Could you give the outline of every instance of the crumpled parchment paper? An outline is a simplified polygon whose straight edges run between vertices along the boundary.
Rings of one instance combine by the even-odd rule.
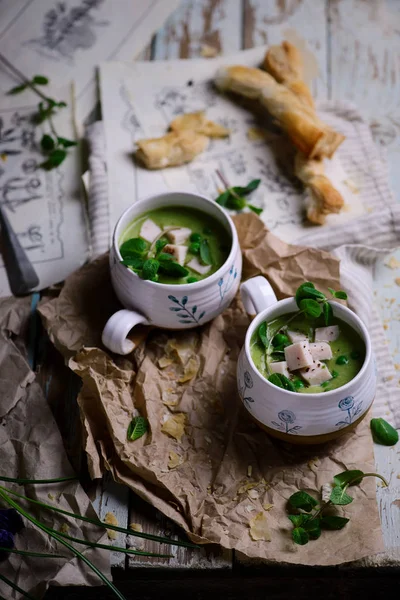
[[[347,469],[374,470],[372,443],[367,421],[361,422],[356,431],[328,444],[308,448],[296,447],[271,439],[252,422],[239,400],[236,387],[236,362],[249,322],[238,296],[224,313],[202,328],[187,332],[147,330],[147,337],[129,357],[110,356],[100,345],[102,325],[117,306],[111,290],[107,255],[92,263],[82,268],[68,279],[58,298],[43,302],[39,310],[50,337],[64,355],[71,369],[82,378],[83,386],[78,398],[91,474],[95,479],[109,469],[117,481],[125,484],[184,528],[193,541],[218,543],[227,548],[233,548],[249,557],[310,565],[331,565],[353,560],[378,552],[383,548],[375,494],[375,481],[367,478],[360,488],[354,488],[355,502],[339,510],[341,514],[351,517],[351,523],[341,531],[323,533],[320,539],[302,547],[292,544],[286,510],[286,500],[298,488],[317,491],[336,474]],[[260,274],[266,275],[280,298],[291,295],[302,281],[311,280],[322,290],[339,287],[339,260],[325,251],[285,244],[268,231],[254,214],[242,214],[235,218],[244,260],[243,279]],[[127,441],[127,429],[132,416],[138,413],[148,418],[151,432],[134,442]]]
[[[8,298],[0,300],[0,474],[10,477],[46,479],[73,476],[74,472],[67,458],[59,431],[43,393],[26,359],[24,347],[24,337],[29,326],[30,298],[20,299]],[[65,554],[66,559],[48,559],[10,555],[6,561],[0,563],[0,573],[37,598],[42,597],[49,585],[100,585],[100,581],[85,565],[73,558],[70,553],[54,543],[48,536],[24,519],[25,528],[15,536],[15,547],[20,550]],[[23,495],[90,518],[96,518],[96,514],[87,496],[78,481],[65,483],[21,486],[0,482],[2,486]],[[59,531],[61,526],[68,535],[97,542],[104,537],[104,530],[57,513],[41,509],[34,505],[15,498],[29,512],[48,526]],[[109,557],[107,551],[87,549],[81,545],[79,549],[104,573],[110,577]],[[0,581],[0,596],[9,599],[20,598],[19,594]]]

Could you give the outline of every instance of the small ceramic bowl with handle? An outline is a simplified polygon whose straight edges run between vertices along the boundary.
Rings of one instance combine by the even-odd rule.
[[[236,229],[231,218],[217,203],[199,195],[182,192],[169,192],[135,203],[122,214],[115,227],[110,254],[111,281],[117,296],[124,308],[112,315],[106,324],[102,336],[103,344],[112,351],[119,354],[129,354],[135,345],[127,337],[129,333],[136,325],[143,324],[169,329],[188,329],[202,325],[218,316],[228,306],[238,290],[241,276],[242,258]],[[134,272],[121,263],[120,245],[124,233],[131,223],[143,213],[167,206],[186,207],[199,210],[217,220],[227,231],[231,240],[231,248],[227,260],[215,273],[195,283],[174,285],[160,283],[142,279]]]
[[[318,444],[334,439],[353,429],[366,416],[375,396],[377,381],[375,362],[371,348],[371,340],[365,325],[354,312],[337,302],[331,302],[334,315],[352,327],[365,343],[365,360],[360,370],[355,377],[343,386],[324,393],[306,394],[288,391],[272,384],[258,371],[251,356],[250,345],[252,336],[262,322],[269,322],[287,313],[294,313],[299,309],[294,298],[278,301],[269,283],[264,277],[259,276],[244,282],[241,286],[242,299],[248,315],[256,315],[249,326],[243,347],[238,360],[237,373],[237,383],[240,397],[245,407],[258,424],[272,436],[296,444]]]

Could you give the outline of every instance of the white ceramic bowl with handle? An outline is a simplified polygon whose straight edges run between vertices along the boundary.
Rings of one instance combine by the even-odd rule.
[[[377,381],[375,361],[372,353],[370,336],[364,324],[354,312],[337,302],[331,302],[334,315],[351,326],[364,341],[366,353],[362,368],[354,378],[342,387],[324,393],[308,394],[287,391],[272,384],[258,371],[251,356],[250,349],[251,337],[263,321],[269,322],[284,314],[296,312],[298,308],[294,298],[278,301],[268,281],[260,276],[249,280],[241,285],[242,300],[248,313],[255,316],[248,329],[243,347],[238,360],[237,373],[237,383],[240,397],[245,407],[258,424],[274,436],[292,443],[303,444],[321,443],[335,438],[352,429],[366,416],[375,396]]]
[[[187,329],[199,326],[213,319],[227,307],[237,292],[241,278],[242,258],[236,229],[231,218],[217,203],[199,195],[182,192],[168,192],[133,204],[122,214],[115,227],[110,254],[110,264],[112,285],[121,303],[125,308],[112,315],[104,327],[102,338],[103,344],[112,351],[119,354],[128,354],[133,350],[133,344],[127,337],[132,328],[139,324],[145,324],[170,329]],[[121,264],[122,258],[119,249],[124,232],[135,219],[145,212],[166,206],[173,206],[197,209],[217,220],[227,231],[231,239],[231,250],[225,263],[214,273],[205,279],[189,284],[171,285],[141,279],[136,273]]]

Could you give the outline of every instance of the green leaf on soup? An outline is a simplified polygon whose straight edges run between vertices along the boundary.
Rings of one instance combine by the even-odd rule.
[[[300,308],[300,303],[303,299],[324,300],[326,299],[324,294],[318,290],[316,290],[314,284],[310,282],[306,282],[301,284],[297,290],[295,296],[296,303]]]
[[[120,248],[121,257],[125,258],[126,255],[131,255],[135,254],[138,255],[144,255],[148,248],[147,244],[143,239],[139,238],[131,238],[123,243]]]
[[[162,251],[163,248],[168,244],[168,240],[165,238],[161,238],[156,241],[155,248],[156,254],[157,254]]]
[[[333,516],[321,516],[321,525],[322,529],[329,530],[339,530],[343,528],[349,522],[348,518],[337,516],[331,515]]]
[[[161,261],[163,262],[168,261],[166,262],[174,261],[174,256],[168,253],[160,252],[162,253],[158,254],[157,258],[161,263]]]
[[[200,258],[201,262],[205,265],[211,265],[213,264],[210,250],[209,244],[207,239],[203,239],[200,244]]]
[[[265,321],[259,326],[258,331],[258,336],[261,342],[264,346],[266,349],[268,346],[267,329],[267,325]]]
[[[305,312],[306,316],[313,318],[315,318],[319,317],[322,313],[322,308],[321,306],[316,300],[312,299],[302,299],[299,304],[299,308]]]
[[[333,311],[332,306],[328,303],[330,302],[325,302],[322,309],[324,318],[325,325],[328,326],[332,323],[333,315]]]
[[[373,436],[374,441],[379,444],[388,446],[392,446],[396,444],[399,439],[399,435],[397,431],[385,420],[381,418],[375,418],[371,420],[370,425]]]
[[[319,503],[310,495],[304,491],[298,491],[291,495],[288,501],[290,505],[294,508],[302,510],[306,512],[311,512]]]
[[[134,441],[138,439],[144,435],[148,431],[149,425],[148,420],[144,417],[138,416],[134,417],[128,427],[127,433],[127,437],[129,441]]]
[[[155,259],[148,259],[144,262],[142,270],[142,278],[146,280],[151,280],[156,276],[160,266],[160,263]]]
[[[165,260],[160,260],[159,267],[159,272],[172,277],[178,277],[176,278],[186,277],[189,273],[188,269],[187,269],[178,263],[173,261],[168,260],[164,261]]]
[[[294,392],[296,391],[296,389],[294,385],[285,375],[278,373],[274,373],[268,377],[268,381],[274,385],[283,389]]]
[[[127,255],[124,260],[121,261],[122,264],[135,270],[140,270],[142,269],[144,264],[144,260],[143,258],[136,255],[132,255],[132,256]]]

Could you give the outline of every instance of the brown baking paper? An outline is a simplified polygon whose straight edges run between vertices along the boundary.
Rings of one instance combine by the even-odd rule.
[[[0,416],[0,474],[9,477],[44,479],[74,476],[73,471],[68,461],[59,431],[43,393],[26,359],[23,340],[29,324],[30,298],[20,299],[8,298],[0,300],[0,371],[1,375]],[[27,551],[65,554],[65,559],[48,559],[10,555],[8,559],[0,563],[0,573],[36,598],[41,598],[49,585],[100,585],[100,580],[85,565],[73,558],[72,554],[50,540],[48,536],[24,519],[24,529],[15,536],[15,548]],[[0,482],[2,486],[29,497],[90,518],[96,518],[96,514],[88,498],[77,480],[67,483],[18,486],[13,484]],[[62,527],[70,535],[94,542],[104,538],[104,531],[96,527],[44,509],[15,498],[18,502],[34,516],[52,528],[58,530]],[[83,545],[79,549],[106,575],[110,577],[109,558],[107,551],[87,549]],[[0,580],[0,597],[10,599],[23,597]],[[1,501],[1,508],[7,507]]]
[[[323,533],[320,539],[299,547],[292,543],[285,501],[299,488],[316,492],[336,474],[347,468],[374,471],[371,435],[365,421],[352,433],[335,442],[309,448],[296,447],[273,440],[253,423],[239,401],[236,385],[236,363],[249,321],[238,297],[222,315],[201,328],[185,332],[150,331],[146,340],[128,357],[110,356],[100,345],[101,330],[107,318],[115,308],[107,265],[108,257],[104,256],[70,276],[58,298],[42,304],[40,311],[50,336],[69,362],[69,367],[82,378],[83,386],[78,399],[85,436],[85,446],[92,476],[98,478],[108,469],[117,481],[125,484],[183,527],[194,541],[219,543],[226,548],[234,548],[248,557],[313,565],[330,565],[358,559],[382,550],[382,542],[375,493],[375,481],[367,478],[360,488],[354,488],[355,501],[338,512],[351,518],[350,524],[341,531]],[[235,218],[244,258],[243,278],[260,274],[267,275],[279,298],[291,295],[302,281],[311,279],[320,289],[339,288],[339,261],[327,252],[285,244],[266,230],[262,222],[254,214],[244,214]],[[148,418],[151,432],[134,442],[127,441],[127,429],[132,416],[138,413]],[[271,541],[252,539],[260,536]]]

